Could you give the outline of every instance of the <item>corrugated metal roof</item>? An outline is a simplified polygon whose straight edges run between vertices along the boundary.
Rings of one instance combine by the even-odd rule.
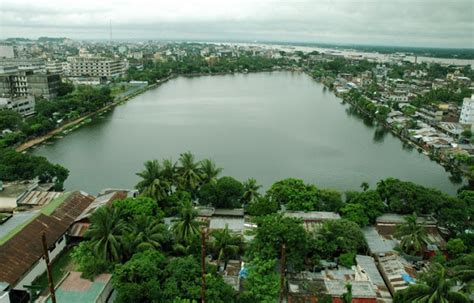
[[[48,203],[62,194],[63,193],[57,192],[50,192],[36,191],[32,191],[29,193],[19,201],[18,200],[18,204],[25,205],[43,205]]]
[[[9,240],[0,246],[0,281],[9,283],[13,287],[43,255],[41,240],[41,234],[45,231],[48,248],[52,245],[61,237],[65,234],[67,230],[78,215],[89,206],[94,197],[82,192],[74,192],[65,199],[53,212],[50,216],[46,215],[42,213],[18,232]]]

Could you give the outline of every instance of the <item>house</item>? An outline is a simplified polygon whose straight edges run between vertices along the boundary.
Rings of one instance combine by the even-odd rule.
[[[128,194],[126,191],[115,191],[102,195],[98,196],[76,219],[72,225],[68,233],[69,237],[77,239],[82,239],[85,233],[88,229],[91,223],[90,220],[90,216],[99,208],[105,205],[109,205],[113,203],[113,201],[126,198]]]
[[[303,221],[304,227],[307,231],[312,231],[320,227],[323,222],[329,220],[336,220],[341,219],[340,215],[334,212],[312,211],[307,212],[299,211],[286,211],[283,216],[290,217],[300,219]]]
[[[41,239],[44,232],[51,260],[53,260],[63,251],[66,246],[66,234],[71,225],[75,220],[90,204],[95,198],[87,193],[77,191],[72,193],[65,194],[52,201],[33,217],[22,224],[18,226],[0,239],[0,282],[3,286],[3,295],[0,291],[0,297],[7,298],[4,293],[8,293],[8,299],[3,302],[26,302],[29,297],[28,291],[26,286],[31,285],[36,278],[45,272],[46,268],[46,264],[43,260],[43,252]]]

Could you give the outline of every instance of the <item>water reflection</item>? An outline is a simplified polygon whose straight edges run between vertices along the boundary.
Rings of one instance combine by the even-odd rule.
[[[373,139],[373,142],[377,143],[381,143],[385,141],[384,140],[386,136],[389,131],[383,126],[380,126],[380,125],[375,128]]]

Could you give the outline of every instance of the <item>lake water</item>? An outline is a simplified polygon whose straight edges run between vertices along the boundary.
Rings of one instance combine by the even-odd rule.
[[[361,183],[365,181],[373,185],[379,180],[390,176],[437,188],[452,194],[461,185],[452,183],[447,172],[442,167],[414,149],[406,149],[399,139],[364,120],[351,111],[350,107],[305,74],[294,72],[274,72],[268,73],[244,74],[174,79],[157,88],[140,95],[56,142],[38,147],[32,153],[43,156],[70,169],[70,176],[65,185],[67,190],[79,189],[95,194],[102,189],[109,187],[132,188],[138,180],[135,173],[142,170],[144,160],[170,158],[176,160],[182,152],[191,151],[199,158],[211,158],[224,169],[223,175],[229,175],[243,181],[249,177],[255,177],[266,189],[275,181],[288,177],[301,178],[318,186],[347,190],[358,190]]]

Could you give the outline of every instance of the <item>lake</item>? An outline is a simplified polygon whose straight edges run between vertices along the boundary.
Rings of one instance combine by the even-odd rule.
[[[361,183],[365,181],[372,185],[385,177],[394,177],[437,188],[453,194],[460,185],[452,182],[449,174],[442,167],[414,149],[407,149],[399,139],[360,117],[331,92],[305,74],[296,72],[275,72],[186,78],[182,76],[144,93],[121,105],[61,139],[35,149],[31,153],[47,157],[50,161],[61,164],[70,170],[70,175],[65,184],[67,190],[79,189],[95,194],[104,188],[132,188],[139,178],[134,174],[142,169],[143,162],[149,159],[178,158],[180,153],[191,150],[198,159],[211,158],[224,170],[222,175],[230,175],[242,181],[250,177],[256,178],[266,189],[275,181],[289,177],[301,178],[318,186],[343,190],[359,190]]]

